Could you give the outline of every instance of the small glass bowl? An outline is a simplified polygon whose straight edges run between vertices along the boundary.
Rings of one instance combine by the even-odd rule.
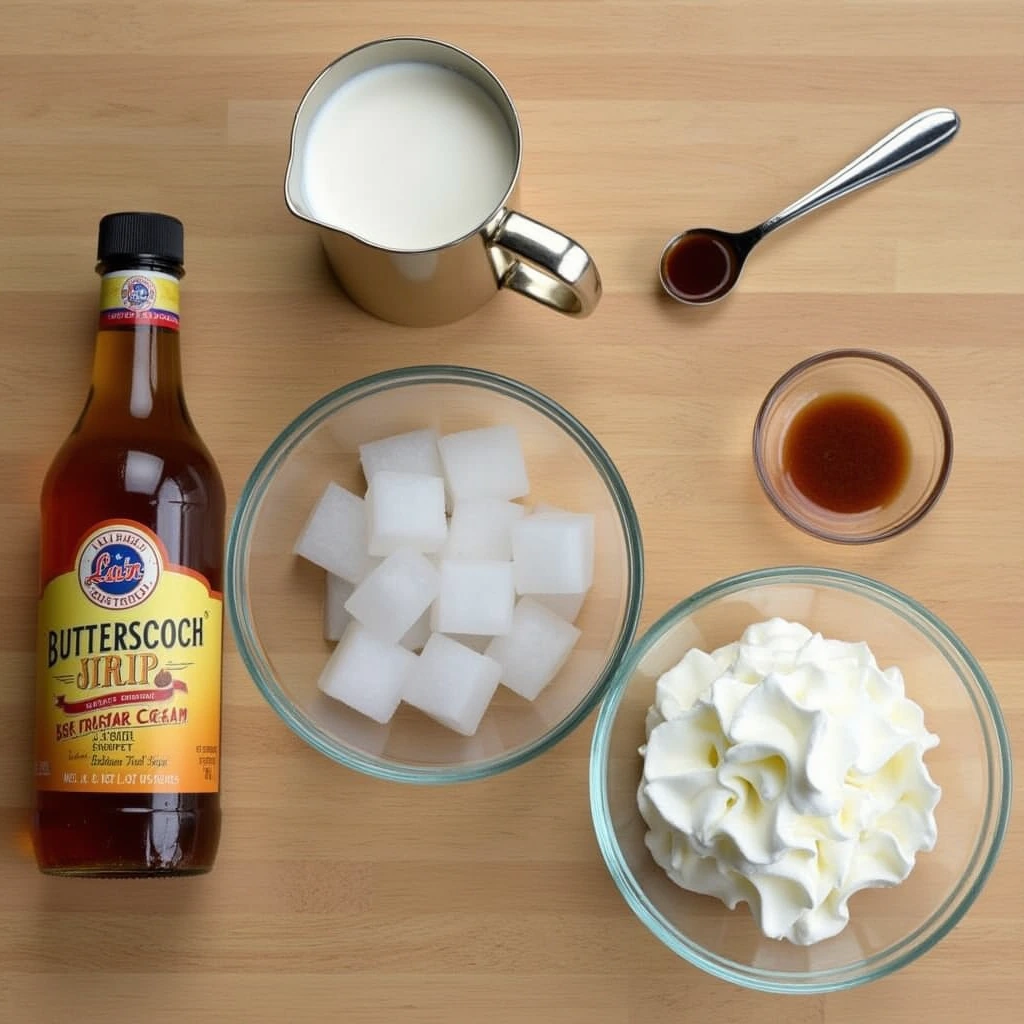
[[[794,525],[819,539],[846,544],[869,543],[893,537],[917,523],[937,501],[947,481],[952,462],[953,436],[948,415],[936,392],[919,373],[901,361],[882,353],[856,349],[839,349],[805,359],[784,374],[770,390],[757,415],[753,436],[753,450],[756,473],[765,493],[777,510]],[[836,513],[813,502],[796,487],[783,459],[787,433],[798,413],[814,399],[833,394],[851,394],[868,398],[888,409],[904,432],[909,446],[909,469],[897,494],[880,507],[857,513]]]
[[[643,586],[642,542],[636,515],[622,478],[606,452],[586,428],[558,404],[524,384],[485,371],[449,366],[426,366],[392,370],[359,380],[327,395],[298,416],[272,443],[246,482],[234,515],[227,545],[227,612],[242,660],[266,700],[288,726],[313,748],[342,764],[378,778],[416,783],[439,784],[488,777],[523,763],[566,737],[597,705],[636,632]],[[324,571],[293,554],[293,545],[323,488],[331,480],[361,495],[365,489],[358,455],[359,444],[411,430],[431,427],[443,433],[497,424],[514,424],[522,441],[532,489],[528,500],[595,514],[595,579],[576,624],[583,633],[567,663],[533,703],[500,686],[474,737],[459,736],[403,703],[389,724],[381,725],[320,693],[316,681],[334,646],[322,639]]]
[[[674,953],[714,976],[753,990],[808,995],[850,988],[890,975],[928,951],[960,921],[981,891],[997,859],[1007,827],[1012,789],[1010,743],[996,696],[978,663],[946,625],[913,599],[877,581],[847,572],[809,567],[785,567],[740,574],[703,589],[671,609],[634,646],[616,672],[595,726],[590,765],[591,809],[599,846],[618,889],[639,920]],[[862,890],[850,899],[850,922],[838,936],[806,947],[764,937],[744,904],[731,911],[715,898],[690,893],[671,882],[644,844],[647,827],[637,807],[647,709],[654,703],[656,681],[694,646],[709,651],[738,639],[747,626],[775,616],[797,621],[829,638],[868,642],[881,667],[898,666],[904,675],[907,695],[923,708],[925,725],[941,742],[924,760],[943,793],[936,809],[938,837],[934,851],[920,854],[908,879],[893,888]]]

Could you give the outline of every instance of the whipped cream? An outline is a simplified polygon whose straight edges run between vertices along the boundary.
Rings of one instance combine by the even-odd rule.
[[[860,889],[896,885],[911,873],[917,853],[933,849],[937,835],[934,811],[941,794],[922,757],[940,741],[925,729],[922,708],[905,696],[903,676],[897,668],[880,669],[868,645],[827,639],[799,624],[776,618],[747,628],[739,641],[709,653],[694,648],[657,682],[656,698],[647,715],[643,775],[638,794],[639,809],[649,828],[645,844],[673,882],[688,890],[717,897],[731,909],[746,901],[763,934],[805,946],[839,934],[849,921],[848,899]]]

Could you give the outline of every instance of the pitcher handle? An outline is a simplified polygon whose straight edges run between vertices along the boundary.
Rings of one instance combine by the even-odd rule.
[[[491,256],[501,286],[517,291],[546,306],[569,316],[584,317],[591,314],[599,301],[602,289],[599,273],[591,257],[578,243],[547,226],[515,211],[507,211],[491,235]]]

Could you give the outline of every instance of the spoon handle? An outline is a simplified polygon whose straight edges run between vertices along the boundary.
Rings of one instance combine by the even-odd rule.
[[[763,223],[756,231],[758,238],[840,197],[914,165],[935,152],[952,139],[959,129],[960,121],[954,110],[947,108],[934,108],[919,113],[895,129],[820,185]]]

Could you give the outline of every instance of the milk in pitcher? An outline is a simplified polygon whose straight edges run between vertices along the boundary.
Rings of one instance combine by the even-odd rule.
[[[426,250],[446,245],[473,232],[484,224],[499,206],[513,183],[517,165],[517,135],[491,97],[467,77],[434,63],[401,61],[372,68],[343,83],[325,102],[310,125],[304,151],[302,189],[311,215],[322,223],[354,235],[374,245],[397,251]]]

